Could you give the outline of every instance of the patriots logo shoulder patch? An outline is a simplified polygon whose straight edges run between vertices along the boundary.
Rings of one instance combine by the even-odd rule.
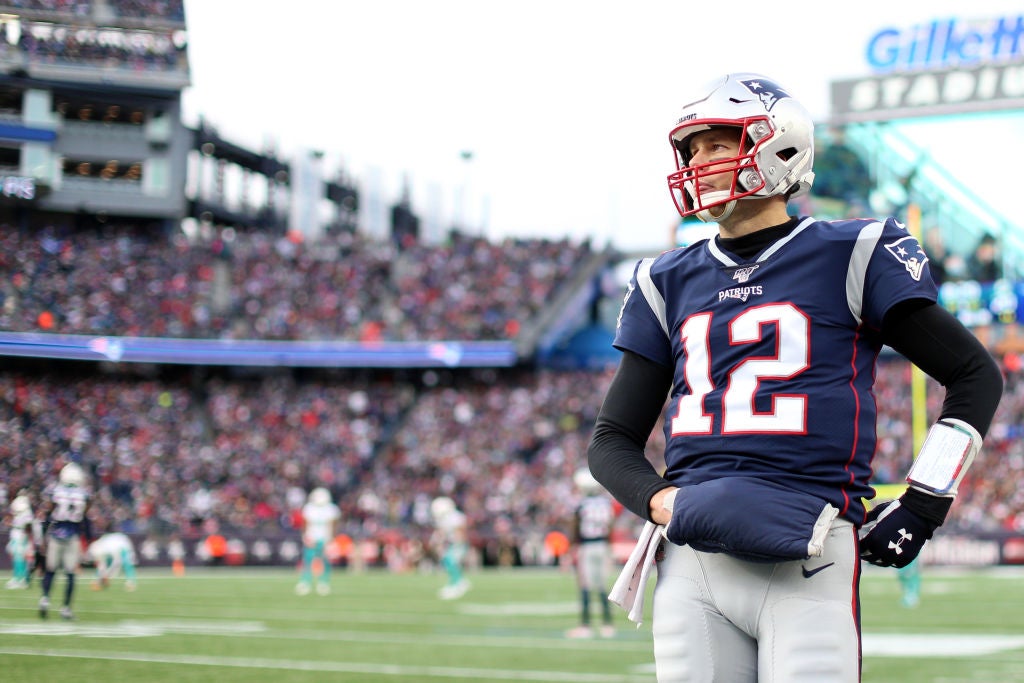
[[[767,79],[751,79],[740,81],[751,93],[761,101],[767,111],[769,111],[782,99],[790,97],[789,93],[779,85]]]
[[[924,267],[929,259],[914,237],[908,236],[884,245],[886,250],[903,265],[907,271],[915,281],[920,281]]]

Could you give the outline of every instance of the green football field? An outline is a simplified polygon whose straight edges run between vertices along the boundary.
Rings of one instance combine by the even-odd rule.
[[[347,573],[335,571],[332,595],[294,595],[295,573],[287,570],[188,569],[182,577],[163,570],[142,570],[136,592],[125,592],[120,580],[104,591],[89,590],[90,573],[84,573],[75,601],[76,621],[63,622],[53,609],[45,622],[37,613],[38,590],[0,590],[0,678],[11,681],[272,682],[422,681],[426,683],[508,681],[606,683],[654,681],[649,622],[637,629],[616,612],[618,634],[612,639],[568,640],[563,632],[576,624],[577,602],[573,575],[560,569],[482,570],[471,573],[473,588],[459,601],[439,601],[440,574]],[[1024,575],[1015,570],[956,571],[925,568],[922,604],[913,610],[900,607],[900,590],[895,571],[869,567],[863,580],[864,682],[931,683],[1024,681]],[[52,595],[58,605],[64,586],[59,580]]]

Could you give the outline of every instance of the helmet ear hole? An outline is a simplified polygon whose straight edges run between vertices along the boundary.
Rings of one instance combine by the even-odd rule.
[[[795,156],[798,152],[797,148],[790,147],[785,149],[777,151],[777,157],[783,161],[788,161]]]

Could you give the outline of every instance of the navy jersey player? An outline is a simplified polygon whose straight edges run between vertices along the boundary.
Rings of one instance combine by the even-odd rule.
[[[861,560],[884,566],[906,566],[944,521],[958,486],[991,423],[1003,389],[999,367],[973,335],[938,305],[924,250],[895,218],[826,221],[788,215],[787,200],[808,191],[813,181],[813,124],[806,110],[779,85],[757,74],[731,74],[692,94],[669,135],[678,166],[667,180],[679,213],[717,224],[717,236],[637,263],[622,307],[614,343],[623,356],[601,407],[588,452],[591,472],[625,507],[660,527],[647,547],[657,571],[652,620],[658,682],[860,681],[859,575]],[[867,514],[863,500],[875,494],[869,483],[876,438],[873,372],[883,344],[892,347],[946,387],[942,409],[909,474],[904,496]],[[663,411],[666,471],[656,472],[644,455],[645,442]]]
[[[50,593],[57,570],[63,570],[66,579],[63,603],[60,612],[62,618],[68,620],[73,618],[71,605],[74,592],[76,575],[80,564],[84,541],[90,541],[89,522],[86,515],[89,502],[85,471],[74,462],[64,465],[59,474],[58,481],[46,495],[45,500],[46,523],[45,542],[46,569],[42,582],[42,595],[39,602],[39,612],[42,619],[47,617],[50,604]]]
[[[574,484],[581,497],[574,514],[572,539],[576,552],[576,575],[580,599],[580,624],[566,633],[568,638],[590,638],[594,636],[592,617],[593,600],[597,600],[601,611],[601,625],[598,631],[602,637],[614,637],[615,631],[607,591],[611,584],[612,567],[611,534],[616,515],[615,504],[592,475],[589,469],[581,468],[574,473]]]

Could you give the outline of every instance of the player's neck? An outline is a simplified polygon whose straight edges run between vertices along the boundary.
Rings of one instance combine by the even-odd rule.
[[[726,220],[718,223],[720,236],[727,239],[741,237],[763,229],[783,224],[790,219],[785,201],[778,201],[782,198],[772,198],[748,200],[739,200],[731,216]]]

